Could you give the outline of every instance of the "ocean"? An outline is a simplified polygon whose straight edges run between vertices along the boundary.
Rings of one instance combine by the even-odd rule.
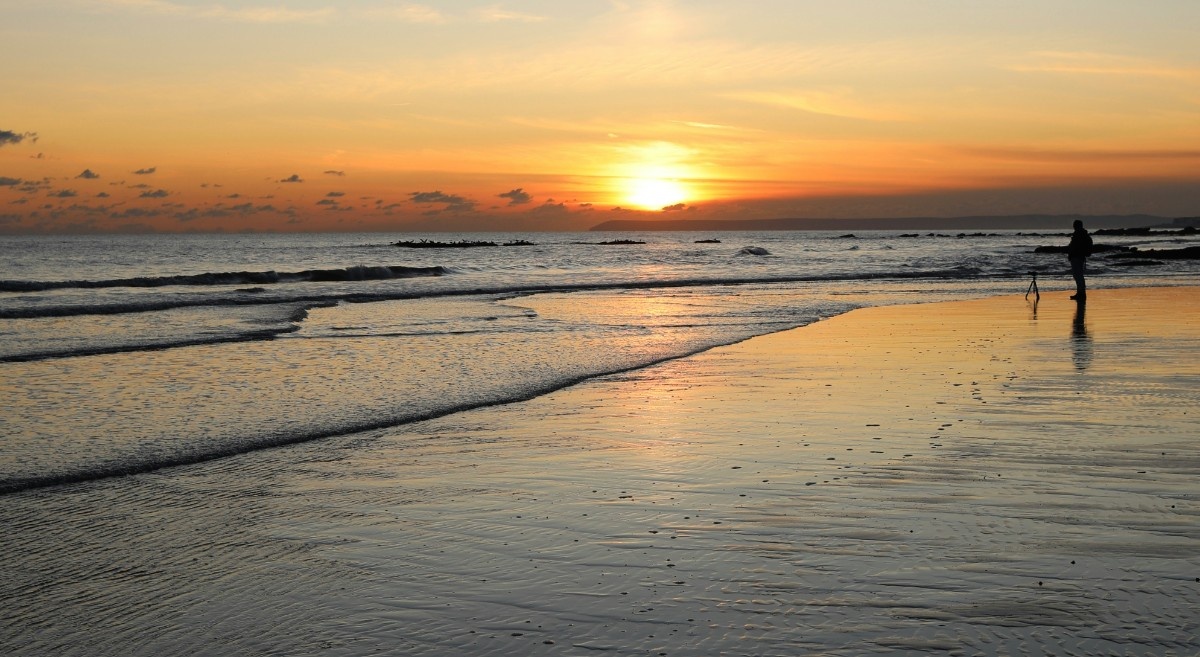
[[[587,379],[637,368],[810,323],[865,306],[916,303],[1026,292],[1035,272],[1042,293],[1073,288],[1064,255],[1033,253],[1038,245],[1065,245],[1063,234],[883,232],[639,233],[19,236],[0,238],[0,384],[6,408],[0,419],[0,493],[164,469],[263,449],[395,426],[478,407],[526,400]],[[1200,276],[1196,261],[1165,261],[1137,266],[1095,256],[1088,265],[1093,287],[1195,285]],[[1099,243],[1146,248],[1178,248],[1181,236],[1097,237]],[[472,248],[406,248],[396,241],[496,242]]]

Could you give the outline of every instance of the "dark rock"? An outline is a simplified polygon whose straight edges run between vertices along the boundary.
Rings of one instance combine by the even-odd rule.
[[[393,246],[408,248],[461,248],[484,247],[494,247],[498,245],[494,242],[486,241],[470,241],[466,240],[451,242],[444,242],[423,239],[416,241],[412,241],[404,240],[393,243]]]
[[[1120,253],[1114,254],[1113,258],[1153,258],[1163,260],[1196,260],[1200,259],[1200,246],[1192,246],[1178,249],[1159,249],[1137,250],[1126,253]]]

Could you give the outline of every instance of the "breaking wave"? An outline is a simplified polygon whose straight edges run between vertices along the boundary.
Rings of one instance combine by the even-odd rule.
[[[8,280],[0,281],[0,292],[36,292],[65,289],[91,289],[121,287],[150,288],[173,286],[208,286],[263,285],[308,282],[334,282],[384,280],[446,275],[450,271],[442,266],[419,267],[401,266],[353,266],[339,269],[317,269],[292,272],[260,271],[216,272],[186,275],[139,277],[120,279],[97,280],[31,281]]]

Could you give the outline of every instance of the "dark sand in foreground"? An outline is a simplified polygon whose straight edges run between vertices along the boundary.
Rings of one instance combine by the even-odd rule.
[[[465,413],[396,429],[278,449],[157,473],[1,497],[0,653],[75,655],[839,655],[894,654],[1007,655],[1196,655],[1200,650],[1200,446],[1195,436],[1200,397],[1200,306],[1195,288],[1093,291],[1084,316],[1063,292],[1046,295],[1036,310],[1019,297],[862,310],[806,327],[564,390],[529,402]]]

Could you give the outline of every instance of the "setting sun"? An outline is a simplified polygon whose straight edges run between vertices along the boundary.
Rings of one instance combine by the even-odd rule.
[[[643,178],[628,181],[626,195],[628,202],[642,209],[653,210],[660,210],[666,207],[681,203],[687,200],[688,194],[684,186],[679,182],[672,180],[652,178]]]

